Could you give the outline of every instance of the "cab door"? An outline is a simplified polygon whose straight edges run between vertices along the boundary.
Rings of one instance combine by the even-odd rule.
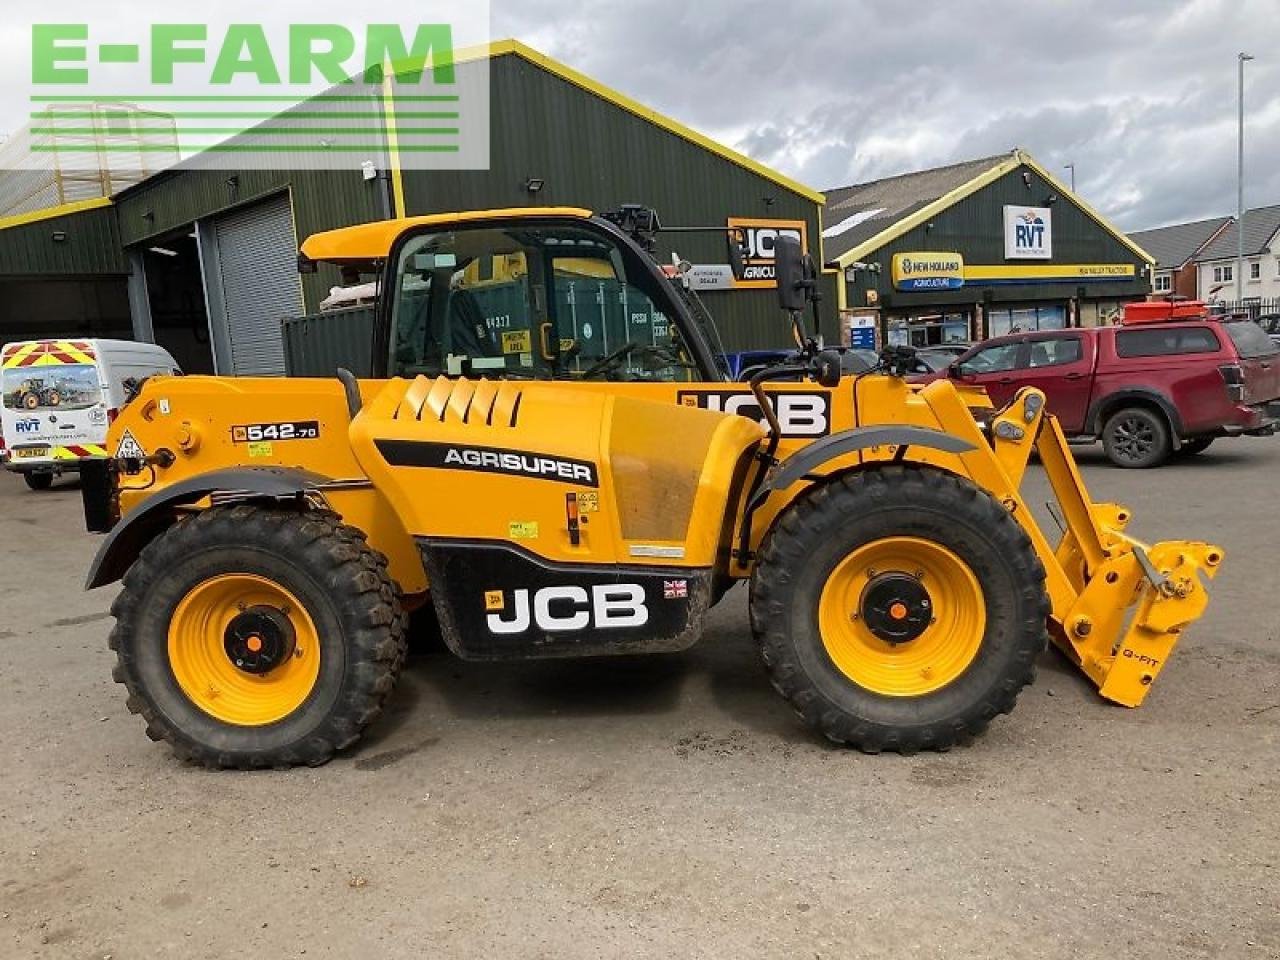
[[[1091,367],[1092,358],[1082,334],[1066,331],[1032,335],[1027,338],[1027,366],[1020,379],[1020,385],[1035,387],[1045,393],[1049,412],[1055,414],[1067,435],[1083,433],[1092,387]]]
[[[959,360],[952,366],[950,376],[965,384],[983,387],[997,409],[1009,402],[1023,384],[1022,380],[1027,364],[1025,337],[1005,339],[980,347],[966,357]]]

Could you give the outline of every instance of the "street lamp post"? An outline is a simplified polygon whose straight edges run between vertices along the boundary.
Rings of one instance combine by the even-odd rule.
[[[1238,149],[1237,153],[1238,167],[1237,242],[1237,257],[1235,273],[1237,309],[1243,299],[1244,246],[1244,83],[1245,63],[1255,58],[1251,55],[1241,51],[1238,55]]]

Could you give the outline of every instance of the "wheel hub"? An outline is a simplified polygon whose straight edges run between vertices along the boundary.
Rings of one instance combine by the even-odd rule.
[[[292,625],[282,610],[268,606],[257,606],[248,608],[234,617],[224,633],[223,643],[227,656],[239,670],[254,676],[264,676],[293,657],[296,646],[296,635]]]
[[[903,573],[884,573],[871,578],[863,590],[859,604],[859,615],[870,632],[879,639],[893,646],[908,643],[918,638],[928,627],[933,619],[933,607],[928,591],[916,577]]]

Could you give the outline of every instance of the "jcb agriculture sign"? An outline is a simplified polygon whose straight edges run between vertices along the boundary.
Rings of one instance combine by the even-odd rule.
[[[244,0],[213,4],[182,0],[129,3],[129,17],[114,16],[105,4],[99,20],[30,24],[30,135],[19,138],[28,155],[24,167],[49,168],[51,164],[97,166],[109,162],[112,169],[159,169],[196,154],[227,158],[229,168],[316,168],[376,171],[390,168],[479,169],[488,167],[488,61],[484,56],[461,57],[461,48],[488,41],[488,0],[440,0],[425,8],[378,0],[356,5],[320,0],[305,5],[306,22],[247,22],[254,7]],[[430,19],[405,21],[421,11]]]
[[[1005,259],[1038,259],[1047,260],[1052,258],[1052,209],[1045,207],[1004,206]]]
[[[734,281],[734,287],[738,289],[772,288],[776,286],[775,246],[779,236],[792,236],[800,241],[802,250],[807,250],[807,224],[801,221],[730,217],[727,223],[727,227],[741,229],[745,236],[747,252],[743,279]]]

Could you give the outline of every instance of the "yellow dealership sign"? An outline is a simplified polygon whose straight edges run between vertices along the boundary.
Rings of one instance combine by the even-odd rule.
[[[996,264],[992,265],[966,264],[961,254],[948,252],[913,252],[893,255],[891,267],[892,284],[895,290],[910,292],[954,290],[968,285],[979,286],[1025,284],[1081,283],[1134,280],[1137,276],[1137,267],[1131,263],[1089,264]]]
[[[965,282],[979,285],[998,284],[1022,284],[1079,282],[1120,281],[1136,278],[1137,273],[1135,264],[1089,264],[967,265],[964,271]]]
[[[893,256],[891,268],[894,289],[907,291],[957,289],[963,286],[965,278],[962,254],[949,252],[898,253]]]

